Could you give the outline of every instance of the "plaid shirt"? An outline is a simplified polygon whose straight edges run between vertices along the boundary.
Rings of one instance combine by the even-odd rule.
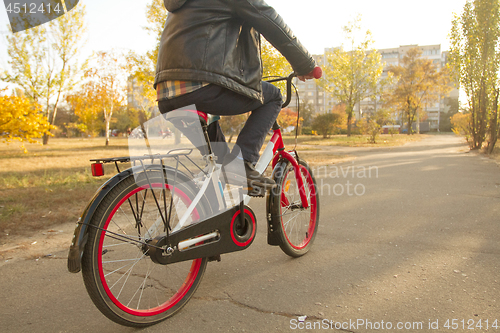
[[[199,82],[193,81],[181,81],[175,80],[177,81],[165,81],[158,83],[156,88],[157,94],[157,101],[169,99],[185,94],[193,92],[198,89],[206,86],[210,83]]]

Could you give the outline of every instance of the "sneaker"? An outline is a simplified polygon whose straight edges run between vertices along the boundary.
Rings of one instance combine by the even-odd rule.
[[[251,162],[239,159],[230,154],[227,154],[224,159],[222,168],[222,172],[226,183],[234,185],[245,186],[252,188],[256,187],[266,189],[273,189],[276,185],[275,181],[260,174],[255,168]]]

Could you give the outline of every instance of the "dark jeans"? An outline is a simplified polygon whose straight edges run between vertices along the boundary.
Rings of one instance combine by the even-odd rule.
[[[264,103],[250,98],[213,84],[206,86],[191,93],[167,100],[160,101],[158,105],[161,113],[166,113],[192,104],[196,105],[197,110],[214,115],[227,116],[243,114],[252,111],[248,119],[240,133],[236,142],[236,149],[240,149],[244,159],[253,163],[257,162],[259,158],[259,152],[264,142],[266,135],[271,128],[281,109],[282,101],[280,90],[276,87],[269,83],[263,81],[262,85],[263,89]],[[225,142],[225,138],[217,122],[208,129],[211,142]],[[214,153],[217,155],[221,154],[216,152]]]

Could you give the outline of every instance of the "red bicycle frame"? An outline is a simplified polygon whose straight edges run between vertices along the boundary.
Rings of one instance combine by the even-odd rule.
[[[300,171],[301,167],[295,158],[289,152],[285,151],[285,149],[282,137],[281,128],[275,129],[272,137],[270,141],[274,143],[273,152],[274,156],[272,162],[272,168],[274,169],[279,159],[283,158],[287,160],[291,163],[294,168],[295,173],[295,177],[298,185],[302,206],[304,208],[309,208],[309,203],[307,199],[306,192],[304,187],[304,183]]]

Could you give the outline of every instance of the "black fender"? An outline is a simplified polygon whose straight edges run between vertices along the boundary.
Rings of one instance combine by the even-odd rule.
[[[279,216],[274,216],[272,212],[279,208],[281,197],[281,184],[280,180],[284,173],[287,167],[290,162],[283,158],[278,161],[273,170],[272,179],[277,183],[277,187],[270,190],[267,196],[266,201],[266,214],[268,225],[268,236],[267,240],[269,245],[277,246],[281,244],[281,234],[280,230],[281,226],[281,220]],[[277,205],[279,207],[274,207]]]
[[[88,237],[88,225],[97,208],[105,196],[119,183],[124,179],[133,174],[133,168],[130,168],[112,177],[101,186],[99,188],[85,208],[81,216],[77,221],[68,255],[68,271],[74,273],[78,273],[81,269],[81,259],[83,255],[83,251]]]
[[[144,170],[142,166],[136,166],[125,170],[106,181],[96,192],[85,208],[81,216],[77,221],[68,255],[68,271],[74,273],[78,273],[81,269],[81,260],[88,237],[89,228],[89,224],[95,212],[105,196],[118,184],[123,180],[138,171],[141,172]],[[179,177],[189,180],[188,176],[178,170],[175,174]],[[175,169],[164,165],[164,172],[175,172]],[[160,170],[161,167],[152,165],[148,168]]]

